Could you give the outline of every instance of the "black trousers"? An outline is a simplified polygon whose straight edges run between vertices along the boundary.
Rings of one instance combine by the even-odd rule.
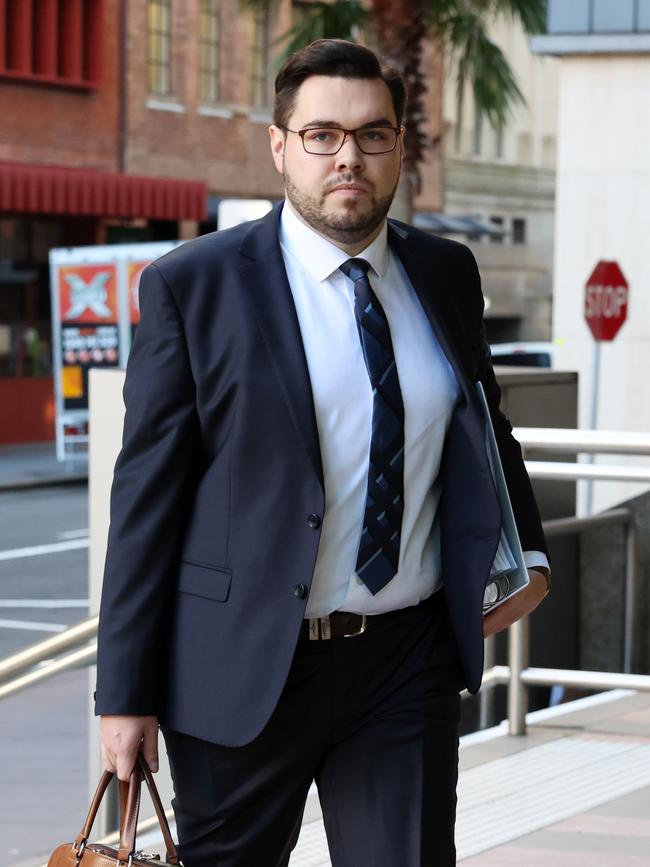
[[[241,747],[225,747],[163,728],[175,791],[173,802],[179,839],[179,854],[186,867],[286,867],[298,839],[305,802],[312,780],[316,780],[333,867],[448,867],[455,864],[454,831],[458,758],[459,693],[464,683],[442,591],[424,602],[370,623],[367,632],[357,637],[315,641],[299,640],[286,685],[269,723],[254,741]]]

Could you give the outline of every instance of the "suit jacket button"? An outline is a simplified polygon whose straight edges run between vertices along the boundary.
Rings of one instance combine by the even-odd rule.
[[[321,523],[321,519],[319,515],[313,513],[308,515],[307,522],[309,527],[313,529],[317,529]]]
[[[306,597],[307,593],[307,588],[305,584],[301,583],[295,586],[294,593],[296,597],[301,599]]]

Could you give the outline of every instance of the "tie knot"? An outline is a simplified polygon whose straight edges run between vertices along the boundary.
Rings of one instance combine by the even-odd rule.
[[[350,258],[343,263],[340,267],[340,270],[354,282],[362,278],[366,278],[369,267],[369,263],[365,260],[360,258]]]

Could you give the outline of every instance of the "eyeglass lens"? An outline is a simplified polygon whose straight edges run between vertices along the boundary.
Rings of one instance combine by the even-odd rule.
[[[338,128],[311,128],[304,131],[303,138],[304,147],[307,152],[317,154],[332,154],[337,152],[342,146],[346,131]],[[394,129],[387,127],[358,129],[353,133],[359,148],[363,153],[374,154],[389,152],[395,148],[397,134]]]

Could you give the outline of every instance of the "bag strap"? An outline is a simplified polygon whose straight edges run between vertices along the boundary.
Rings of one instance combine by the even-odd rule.
[[[142,774],[137,763],[130,776],[125,811],[120,817],[120,835],[119,846],[117,854],[118,862],[126,862],[135,854],[138,815],[140,806]]]
[[[141,783],[144,777],[156,813],[165,844],[167,863],[174,865],[181,865],[161,800],[148,765],[142,753],[138,753],[137,761],[131,774],[128,784],[120,781],[120,840],[118,859],[125,862],[135,853],[137,822],[139,812]],[[80,833],[75,839],[73,847],[79,859],[91,833],[98,809],[114,773],[104,770],[93,798],[85,821]]]
[[[100,779],[98,786],[91,802],[87,816],[80,832],[74,840],[73,847],[79,856],[88,839],[100,804],[106,790],[113,776],[112,772],[104,770]]]
[[[143,755],[139,753],[138,758],[140,769],[144,777],[159,822],[166,848],[166,859],[169,864],[176,865],[182,864],[178,856],[176,848],[159,794],[149,767]]]

